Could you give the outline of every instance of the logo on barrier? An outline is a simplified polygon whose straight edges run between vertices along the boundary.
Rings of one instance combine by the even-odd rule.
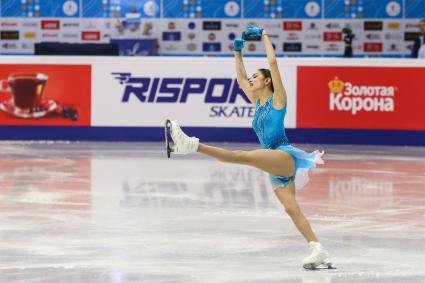
[[[417,95],[417,88],[411,81],[421,81],[425,73],[424,68],[404,67],[390,67],[330,66],[298,66],[297,71],[297,127],[303,128],[362,129],[379,129],[420,130],[425,129],[425,97]]]
[[[114,72],[110,74],[124,87],[121,102],[124,103],[136,102],[143,103],[188,103],[188,99],[195,96],[203,98],[203,102],[211,105],[209,117],[253,117],[255,110],[237,83],[236,79],[230,78],[174,77],[153,77],[135,76],[129,72]],[[233,106],[238,98],[245,100],[246,106]]]
[[[98,31],[82,31],[81,36],[82,40],[85,41],[99,41],[100,39],[100,32]]]
[[[58,20],[42,20],[41,23],[41,28],[44,30],[59,30],[60,28],[60,21]]]
[[[396,92],[396,88],[393,86],[382,86],[360,85],[354,85],[350,82],[341,81],[336,75],[333,80],[329,81],[328,85],[330,93],[329,107],[330,111],[346,111],[350,112],[354,115],[361,111],[390,112],[394,112],[394,99]]]

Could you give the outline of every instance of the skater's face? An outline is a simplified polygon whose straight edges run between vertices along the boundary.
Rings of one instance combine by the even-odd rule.
[[[269,78],[265,78],[262,72],[261,71],[257,71],[248,79],[249,85],[252,91],[260,90],[266,88],[270,85],[271,81],[271,79]]]

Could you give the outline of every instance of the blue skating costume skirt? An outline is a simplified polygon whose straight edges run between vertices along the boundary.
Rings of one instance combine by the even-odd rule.
[[[295,182],[295,186],[298,190],[304,187],[308,183],[309,179],[308,171],[315,168],[317,164],[324,164],[322,157],[324,153],[323,151],[318,151],[318,150],[309,153],[307,152],[292,146],[293,145],[282,145],[276,148],[276,150],[280,150],[288,152],[294,160],[295,164],[295,172],[293,176],[289,177],[276,176],[269,173],[269,177],[272,184],[273,188],[283,187],[291,183],[291,182]]]

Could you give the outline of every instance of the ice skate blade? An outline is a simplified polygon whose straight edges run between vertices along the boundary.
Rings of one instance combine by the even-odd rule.
[[[166,119],[164,130],[165,134],[165,141],[166,145],[167,157],[170,158],[172,150],[171,146],[170,148],[171,132],[171,121],[168,119]]]
[[[312,262],[311,264],[307,264],[303,266],[306,270],[325,270],[336,269],[336,267],[333,267],[331,263],[327,264],[314,265]]]

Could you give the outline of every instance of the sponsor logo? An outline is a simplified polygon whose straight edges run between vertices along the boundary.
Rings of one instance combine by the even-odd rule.
[[[383,50],[383,43],[381,42],[371,42],[373,43],[366,42],[365,44],[364,42],[363,48],[364,52],[382,52]]]
[[[189,51],[195,51],[197,48],[197,44],[193,43],[189,43],[186,45],[186,49]]]
[[[79,33],[63,33],[62,36],[65,39],[79,39],[80,36]]]
[[[332,22],[328,23],[324,26],[328,29],[341,29],[341,25],[339,23],[335,23]]]
[[[323,36],[319,33],[309,33],[304,35],[304,39],[321,39],[322,37]]]
[[[1,27],[18,27],[18,22],[13,22],[3,21],[5,22],[1,22]]]
[[[171,43],[168,43],[163,45],[164,49],[166,52],[177,51],[179,48],[175,45]]]
[[[59,34],[57,33],[42,33],[42,38],[47,39],[54,39],[59,38]]]
[[[299,37],[297,33],[290,33],[286,35],[286,40],[290,40],[297,41],[299,40]]]
[[[393,43],[388,47],[387,51],[392,52],[396,52],[400,51],[399,46],[398,48],[397,44]]]
[[[388,30],[389,29],[400,29],[401,24],[398,22],[391,22],[387,23]]]
[[[22,47],[23,50],[33,50],[34,48],[34,43],[22,43],[21,47]]]
[[[379,40],[381,39],[381,35],[376,33],[369,33],[368,35],[367,33],[365,37],[370,40]]]
[[[317,30],[319,29],[316,22],[310,22],[307,27],[307,30]]]
[[[177,25],[173,22],[169,22],[168,25],[168,29],[171,30],[175,30],[176,26]]]
[[[181,32],[162,32],[162,40],[165,41],[181,41]]]
[[[203,51],[206,52],[220,52],[221,50],[221,43],[206,43],[204,42],[202,46]]]
[[[237,23],[224,23],[224,26],[228,28],[238,28],[239,26],[239,24]]]
[[[25,21],[21,23],[22,27],[29,27],[34,28],[39,26],[39,23],[37,22],[27,22]]]
[[[78,28],[80,27],[80,23],[78,22],[62,22],[62,27],[68,29],[73,29]]]
[[[334,43],[329,43],[328,45],[327,43],[326,50],[327,51],[340,51],[340,48],[338,44]]]
[[[268,34],[269,39],[270,38],[277,39],[279,38],[279,34]]]
[[[394,98],[398,89],[393,86],[362,85],[356,85],[351,82],[344,82],[335,75],[335,78],[328,83],[329,91],[329,110],[334,111],[351,112],[353,116],[362,111],[371,112],[394,112]]]
[[[404,40],[407,41],[415,41],[420,35],[420,33],[418,32],[405,32],[404,35]]]
[[[406,29],[419,29],[419,24],[417,23],[406,23],[405,26]]]
[[[1,31],[0,34],[0,39],[5,40],[19,40],[19,31]]]
[[[340,32],[324,32],[323,35],[323,40],[326,41],[342,41],[342,33]]]
[[[356,21],[354,22],[347,23],[346,22],[345,27],[352,29],[361,29],[363,28],[363,24],[360,22]]]
[[[35,32],[24,32],[23,37],[26,39],[35,39],[37,37],[37,33]]]
[[[364,24],[364,30],[367,31],[379,31],[383,30],[383,22],[381,21],[365,21]]]
[[[403,38],[403,34],[399,33],[388,33],[390,34],[385,34],[385,39],[388,40],[402,40]]]
[[[272,23],[266,23],[264,26],[265,29],[274,29],[272,28],[281,29],[282,27],[283,26],[279,23],[276,23],[270,22]]]
[[[97,29],[97,23],[92,21],[89,21],[84,23],[84,28],[87,29]]]
[[[237,83],[236,79],[223,77],[217,78],[187,77],[165,77],[161,78],[155,77],[141,77],[135,76],[131,73],[110,73],[124,89],[120,101],[123,103],[130,103],[132,100],[140,103],[186,103],[191,96],[202,97],[205,104],[211,105],[209,117],[253,117],[256,109],[250,103]],[[242,106],[222,105],[225,104],[234,104],[238,98],[244,100],[247,106]]]
[[[305,45],[305,48],[311,50],[317,50],[321,47],[318,45],[314,45],[309,44]]]
[[[221,30],[221,21],[204,21],[203,24],[203,30]]]
[[[208,40],[213,41],[217,40],[216,39],[216,37],[215,33],[209,33],[208,36]]]
[[[18,45],[15,43],[5,42],[7,43],[3,43],[2,46],[5,49],[18,49]]]
[[[81,39],[84,41],[99,41],[101,36],[100,35],[100,31],[82,31],[81,34]]]
[[[58,20],[42,20],[41,23],[41,28],[44,30],[59,30],[60,28],[60,21]]]
[[[188,22],[188,28],[192,30],[196,28],[196,24],[194,22],[190,22],[189,24]]]
[[[300,21],[287,21],[283,22],[283,30],[292,31],[301,31],[302,29],[302,22]]]
[[[283,51],[286,52],[301,52],[302,50],[302,44],[300,43],[284,43],[283,46]]]
[[[248,50],[252,52],[256,51],[257,48],[255,44],[254,43],[250,43],[248,46]]]
[[[194,40],[196,38],[196,34],[192,32],[190,32],[189,34],[188,32],[188,37],[190,40]]]

